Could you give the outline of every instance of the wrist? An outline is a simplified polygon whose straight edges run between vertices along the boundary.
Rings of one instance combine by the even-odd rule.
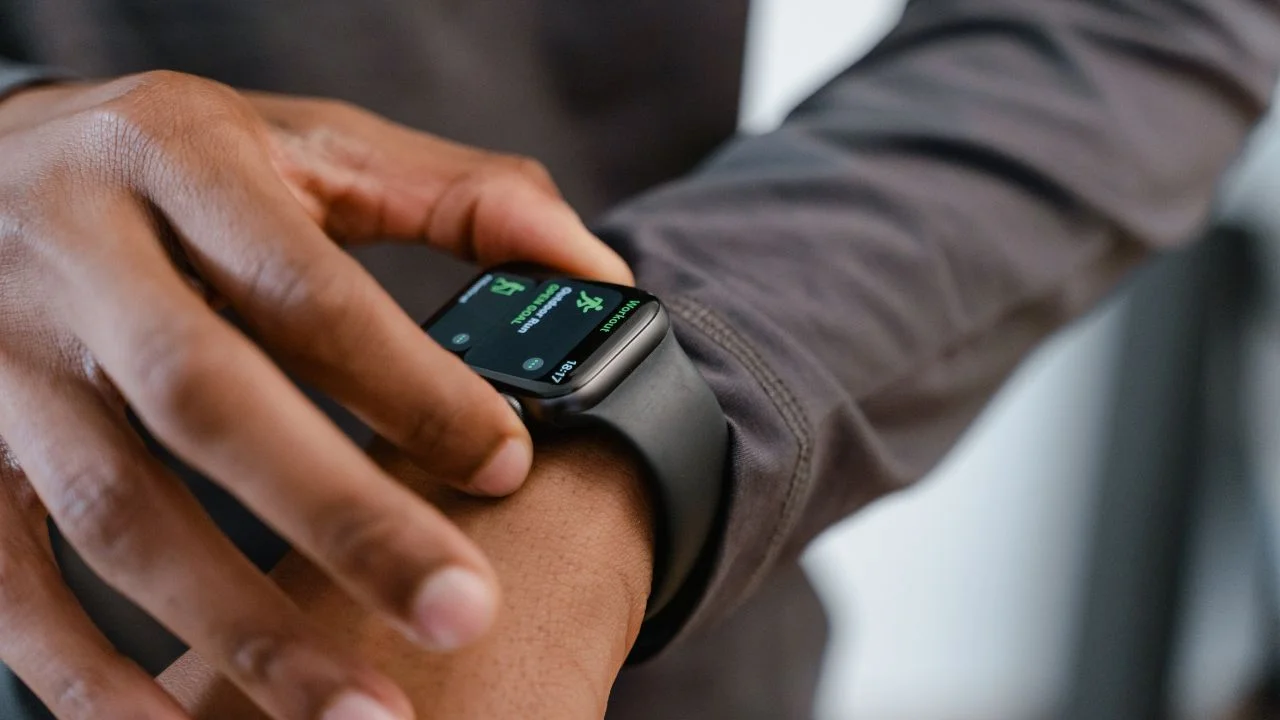
[[[636,464],[622,447],[601,437],[584,435],[539,444],[530,478],[519,492],[502,500],[484,500],[441,489],[404,456],[382,445],[373,452],[390,473],[435,503],[481,547],[497,570],[504,593],[496,626],[477,644],[450,655],[429,654],[366,612],[301,556],[292,554],[271,574],[313,622],[329,631],[334,641],[359,652],[394,679],[413,701],[419,717],[479,718],[506,717],[571,719],[602,718],[612,685],[638,634],[648,600],[653,562],[650,500]],[[189,653],[160,680],[197,718],[259,717],[240,694],[218,679],[199,659]]]
[[[480,718],[495,717],[554,718],[602,718],[612,686],[640,630],[653,577],[652,521],[648,494],[636,463],[618,444],[591,434],[539,443],[531,475],[520,492],[501,500],[478,499],[436,486],[400,453],[374,451],[388,471],[432,500],[485,552],[497,571],[503,591],[502,609],[492,632],[477,645],[450,656],[429,656],[407,647],[390,655],[401,659],[403,673],[390,670],[409,692],[422,717]],[[384,648],[400,647],[399,638],[389,638]]]
[[[500,501],[477,499],[433,484],[399,452],[381,459],[390,472],[425,495],[476,541],[494,563],[514,612],[524,612],[536,604],[574,622],[558,642],[566,646],[610,641],[607,678],[609,683],[626,658],[643,622],[651,588],[654,560],[653,520],[650,498],[637,463],[621,444],[594,433],[539,441],[534,468],[525,487],[518,494]]]

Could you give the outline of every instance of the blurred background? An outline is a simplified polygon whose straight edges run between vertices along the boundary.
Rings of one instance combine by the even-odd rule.
[[[1271,316],[1280,279],[1269,273],[1280,227],[1271,209],[1280,199],[1280,133],[1264,130],[1225,190],[1219,221],[1201,246],[1147,270],[1110,303],[1042,348],[1022,369],[949,458],[919,487],[883,502],[829,532],[807,553],[806,567],[830,611],[833,632],[818,704],[823,720],[1003,720],[1048,718],[1235,718],[1275,716],[1262,707],[1275,663],[1275,491],[1264,478],[1280,478],[1280,430],[1273,409],[1280,406],[1280,332]],[[868,49],[898,18],[902,3],[893,0],[755,0],[742,123],[750,131],[768,131],[801,98]]]

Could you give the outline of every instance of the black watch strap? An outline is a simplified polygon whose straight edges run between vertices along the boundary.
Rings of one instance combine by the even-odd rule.
[[[723,493],[728,434],[726,419],[712,391],[678,343],[670,327],[657,347],[601,402],[575,417],[577,422],[608,427],[632,447],[645,469],[654,504],[655,528],[655,562],[653,587],[646,613],[647,622],[665,609],[690,578],[713,534]]]

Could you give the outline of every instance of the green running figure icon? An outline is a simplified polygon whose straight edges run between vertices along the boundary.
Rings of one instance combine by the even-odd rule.
[[[495,277],[490,289],[492,293],[510,297],[517,293],[525,291],[525,286],[521,283],[505,278],[499,277]]]
[[[584,314],[590,311],[603,311],[603,298],[590,296],[584,291],[580,291],[576,306],[581,309]]]

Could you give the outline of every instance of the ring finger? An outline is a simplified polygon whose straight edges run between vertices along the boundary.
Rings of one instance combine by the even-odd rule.
[[[110,408],[87,382],[51,383],[12,369],[0,377],[0,394],[8,398],[7,411],[0,419],[0,429],[58,526],[96,572],[191,645],[269,713],[282,720],[312,720],[342,701],[357,697],[373,701],[398,719],[412,716],[406,700],[392,684],[361,663],[342,656],[307,625],[291,602],[223,537],[188,492],[149,455],[117,409]]]
[[[0,661],[10,668],[60,720],[112,720],[126,717],[144,720],[179,720],[186,715],[137,665],[118,654],[87,617],[63,582],[46,548],[42,546],[15,490],[24,480],[11,468],[0,467]]]

